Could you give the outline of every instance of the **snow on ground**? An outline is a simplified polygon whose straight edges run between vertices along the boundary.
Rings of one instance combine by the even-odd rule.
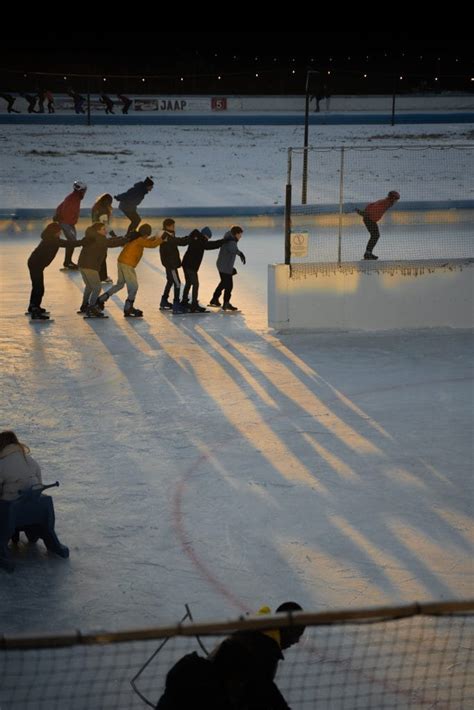
[[[4,125],[0,138],[0,207],[55,207],[70,189],[73,179],[85,180],[90,187],[83,206],[90,206],[97,195],[107,191],[116,195],[147,175],[153,175],[157,186],[147,197],[143,207],[273,205],[283,205],[287,170],[287,148],[303,146],[303,128],[299,126],[182,127],[170,126],[10,126]],[[473,141],[472,127],[465,125],[405,126],[311,126],[309,134],[310,146],[357,147],[397,145],[410,145],[419,149],[413,154],[405,151],[393,153],[353,152],[346,156],[348,181],[345,199],[364,200],[375,199],[379,192],[396,186],[407,200],[464,199],[474,198],[472,155],[450,151],[441,157],[439,151],[428,153],[418,150],[427,144],[445,146]],[[339,151],[317,155],[315,166],[314,186],[310,180],[310,192],[314,188],[319,200],[332,202],[339,194]]]
[[[140,263],[138,305],[146,312],[143,322],[122,318],[122,291],[112,301],[107,322],[88,321],[75,314],[83,290],[80,275],[60,272],[60,254],[46,272],[46,303],[53,311],[55,323],[33,324],[23,314],[30,288],[26,261],[40,234],[34,229],[16,236],[0,234],[0,269],[2,274],[0,377],[3,428],[13,428],[31,448],[47,481],[59,480],[62,486],[54,492],[59,537],[71,550],[70,561],[46,557],[42,550],[19,549],[15,574],[0,573],[0,631],[21,631],[132,627],[176,622],[189,602],[196,619],[229,617],[292,597],[311,610],[472,596],[471,506],[472,502],[472,333],[447,329],[379,334],[349,333],[277,334],[266,326],[266,264],[282,260],[282,237],[271,230],[245,233],[240,246],[249,260],[238,268],[234,300],[243,314],[172,317],[156,309],[165,278],[156,250]],[[123,189],[146,174],[155,175],[158,186],[147,199],[147,206],[282,203],[287,146],[301,142],[300,128],[87,128],[5,127],[1,141],[2,207],[54,207],[77,177],[90,183],[86,205],[103,189]],[[380,128],[328,128],[323,141],[363,141]],[[206,303],[216,282],[215,255],[207,254],[201,271],[202,301]],[[440,141],[461,141],[467,127],[442,126]],[[418,135],[424,128],[405,126],[398,133]]]

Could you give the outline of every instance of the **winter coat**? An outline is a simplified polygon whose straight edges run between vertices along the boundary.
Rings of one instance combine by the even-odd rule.
[[[157,710],[191,710],[195,708],[202,708],[206,710],[236,710],[237,706],[229,698],[225,684],[214,663],[207,658],[200,657],[197,653],[193,652],[186,655],[176,662],[167,674],[165,690],[156,707]]]
[[[8,444],[0,453],[0,499],[5,500],[12,500],[18,497],[18,491],[27,489],[34,485],[42,482],[41,469],[37,462],[29,455],[24,453],[22,447],[17,444]]]
[[[99,222],[104,224],[107,226],[109,225],[112,209],[109,210],[103,207],[101,208],[100,206],[96,208],[91,210],[92,223],[97,223]]]
[[[221,656],[225,665],[232,661],[237,674],[241,676],[241,682],[233,700],[236,708],[265,708],[265,710],[289,710],[289,707],[274,681],[279,661],[285,659],[276,640],[264,632],[254,631],[242,631],[236,632],[222,642],[213,655],[213,661],[218,667],[222,665]]]
[[[223,239],[211,242],[196,229],[189,234],[189,245],[187,250],[183,257],[182,264],[184,268],[194,271],[198,271],[202,261],[205,250],[211,250],[219,248],[224,243]]]
[[[122,263],[129,266],[136,267],[143,255],[144,248],[154,248],[158,246],[162,243],[162,238],[159,236],[152,238],[148,238],[140,236],[126,244],[118,257],[118,262]]]
[[[80,204],[84,195],[78,191],[74,191],[69,194],[57,208],[54,218],[54,221],[66,224],[73,226],[77,224],[80,214]]]
[[[119,194],[115,196],[115,199],[119,201],[119,207],[122,209],[132,209],[137,207],[142,202],[148,191],[143,180],[134,184],[134,186],[124,193]]]
[[[234,268],[235,257],[242,254],[237,246],[238,240],[229,230],[224,236],[222,245],[216,262],[217,268],[219,272],[232,275]]]
[[[393,206],[394,203],[392,199],[386,197],[386,198],[367,204],[363,212],[363,216],[368,219],[374,222],[378,222],[389,208]]]
[[[178,238],[173,232],[164,231],[162,235],[162,242],[160,246],[160,256],[163,266],[167,269],[175,270],[181,266],[181,258],[178,250],[178,246],[184,246],[189,244],[189,236]]]
[[[123,245],[127,243],[128,237],[120,237],[108,238],[96,231],[93,225],[87,228],[84,239],[82,240],[83,246],[79,257],[78,264],[79,268],[84,269],[90,269],[95,271],[99,270],[107,254],[107,249]]]
[[[48,235],[47,233],[43,232],[41,236],[41,241],[31,254],[28,260],[28,266],[37,269],[44,269],[53,261],[60,247],[65,247],[70,246],[71,242],[67,240],[61,239],[59,235]],[[82,244],[82,239],[81,241],[75,242],[75,244]]]

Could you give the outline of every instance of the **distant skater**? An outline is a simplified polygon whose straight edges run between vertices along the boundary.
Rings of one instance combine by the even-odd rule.
[[[0,93],[0,98],[3,98],[7,103],[7,109],[8,113],[19,113],[21,112],[13,108],[16,99],[9,93]]]
[[[379,257],[373,254],[373,249],[379,240],[380,234],[379,229],[377,224],[388,209],[390,209],[400,198],[400,194],[396,191],[391,190],[388,194],[386,198],[367,204],[363,210],[356,209],[355,211],[362,217],[365,225],[370,235],[363,258],[367,260],[375,260]]]
[[[133,102],[130,98],[122,94],[117,94],[117,98],[119,99],[122,104],[122,113],[124,114],[128,114],[129,109]]]
[[[71,88],[66,92],[73,100],[75,114],[85,114],[84,105],[86,100],[84,96],[83,96],[73,89]]]
[[[100,96],[100,100],[105,106],[105,113],[108,114],[114,114],[113,108],[114,106],[114,102],[107,94],[103,93]]]
[[[28,110],[27,108],[28,113],[37,113],[36,108],[36,104],[38,99],[38,95],[36,94],[21,93],[20,96],[24,98],[27,101],[28,105]]]
[[[45,93],[45,97],[47,102],[48,113],[50,114],[55,113],[54,101],[54,97],[51,91],[46,89]]]

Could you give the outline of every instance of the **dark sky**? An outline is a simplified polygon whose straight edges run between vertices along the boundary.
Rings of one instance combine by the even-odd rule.
[[[454,41],[448,34],[392,33],[257,33],[185,33],[154,32],[126,33],[102,31],[97,33],[87,32],[22,32],[20,42],[17,33],[6,34],[0,46],[1,68],[20,68],[41,71],[92,66],[95,71],[157,71],[193,63],[197,57],[216,65],[222,62],[223,70],[236,63],[246,63],[275,56],[279,61],[292,60],[304,62],[312,55],[321,60],[330,55],[340,57],[353,55],[354,61],[367,54],[379,54],[385,51],[395,54],[404,51],[409,54],[440,53],[445,59],[459,55],[465,60],[472,57],[472,37],[457,34]]]

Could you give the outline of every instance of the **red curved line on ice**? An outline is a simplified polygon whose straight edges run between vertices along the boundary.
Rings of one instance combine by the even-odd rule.
[[[173,502],[173,519],[175,528],[183,550],[188,557],[199,572],[215,590],[229,601],[238,609],[243,612],[247,612],[251,610],[227,588],[208,568],[199,557],[192,544],[189,540],[190,536],[185,532],[183,515],[182,510],[182,500],[187,482],[193,472],[208,457],[203,454],[193,465],[189,471],[184,476],[177,486]]]

